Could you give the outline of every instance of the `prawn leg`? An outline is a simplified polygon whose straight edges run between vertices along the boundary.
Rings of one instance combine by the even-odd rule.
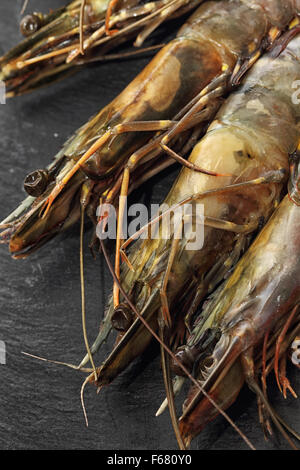
[[[244,235],[246,234],[237,234],[238,240],[232,252],[229,256],[224,256],[211,270],[203,280],[199,284],[197,288],[192,302],[185,317],[185,324],[190,334],[192,330],[192,320],[198,308],[201,301],[203,300],[204,292],[208,292],[208,296],[225,277],[228,273],[232,267],[236,265],[241,256],[241,254],[244,250],[246,245],[248,245],[247,239]]]
[[[127,132],[141,132],[154,130],[163,129],[170,126],[170,121],[161,121],[157,122],[134,122],[127,124],[120,124],[115,126],[114,129],[108,131],[103,134],[76,163],[60,181],[57,181],[55,186],[46,200],[41,213],[43,218],[46,217],[54,201],[74,175],[78,172],[88,159],[106,144],[112,138]]]
[[[287,391],[289,391],[294,398],[297,399],[298,397],[295,391],[292,387],[290,382],[286,375],[287,354],[286,353],[284,353],[280,360],[278,378],[280,383],[282,387],[282,393],[285,399],[287,398]]]
[[[293,450],[298,450],[298,448],[289,437],[277,416],[258,384],[257,380],[255,376],[255,367],[253,357],[253,349],[251,348],[248,350],[243,352],[241,356],[241,361],[246,382],[251,390],[254,392],[264,405],[265,408],[273,422],[286,440],[290,445]]]
[[[286,390],[289,389],[293,396],[296,398],[298,397],[292,388],[285,374],[285,360],[286,360],[285,356],[281,359],[282,363],[279,371],[279,361],[280,349],[289,328],[295,316],[299,309],[299,304],[293,310],[286,323],[282,331],[277,340],[276,345],[274,363],[274,369],[275,375],[279,390],[283,395],[286,399]],[[282,388],[283,385],[283,390]]]
[[[173,427],[180,450],[185,450],[185,446],[180,433],[174,400],[174,392],[171,377],[170,362],[170,358],[163,347],[160,344],[161,354],[161,359],[163,374],[164,383],[167,397],[168,406]],[[168,344],[167,339],[164,315],[162,311],[162,317],[159,321],[159,334],[161,339],[164,344]]]
[[[209,109],[215,110],[217,100],[224,95],[226,88],[226,79],[228,79],[228,73],[225,73],[215,79],[205,88],[201,91],[197,100],[193,100],[193,102],[196,101],[193,105],[185,114],[182,118],[161,140],[161,145],[166,146],[174,136],[178,135],[190,126],[190,121],[192,121],[193,117],[199,113],[205,108],[208,110],[208,116],[209,114]],[[219,86],[220,82],[225,82],[222,86]],[[190,104],[187,106],[190,107]],[[207,118],[207,115],[204,117]]]
[[[272,47],[277,39],[280,37],[281,32],[278,27],[271,28],[265,41],[261,43],[258,49],[256,49],[256,45],[254,43],[248,47],[250,52],[253,47],[254,51],[251,54],[247,59],[241,57],[238,61],[231,77],[230,82],[232,86],[237,86],[240,82],[242,78],[247,72],[259,59],[265,51],[268,48]]]
[[[172,243],[170,253],[167,264],[167,268],[164,274],[162,279],[162,283],[160,291],[162,306],[161,310],[166,325],[170,328],[172,324],[172,321],[168,303],[167,296],[167,286],[176,254],[179,246],[180,239],[179,237],[182,232],[182,226],[183,222],[178,224],[177,232],[176,230]]]
[[[106,35],[111,36],[118,32],[118,29],[111,30],[110,27],[110,18],[112,14],[114,8],[117,4],[119,0],[110,0],[108,6],[105,19],[105,31]]]
[[[184,10],[187,6],[188,9],[193,8],[192,4],[199,3],[194,1],[188,0],[172,0],[163,8],[161,10],[144,28],[138,35],[134,43],[134,47],[140,47],[152,32],[157,29],[160,25],[180,9]]]

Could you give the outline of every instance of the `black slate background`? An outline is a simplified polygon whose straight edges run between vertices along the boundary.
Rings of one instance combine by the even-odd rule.
[[[0,291],[0,340],[5,341],[7,349],[7,365],[0,365],[0,449],[151,449],[177,449],[168,413],[156,419],[154,415],[164,396],[163,384],[156,347],[139,360],[110,386],[97,395],[92,387],[86,389],[86,403],[90,428],[85,427],[79,396],[83,375],[72,370],[25,357],[22,351],[61,361],[77,363],[85,353],[81,327],[79,261],[79,226],[59,237],[28,259],[17,261],[11,259],[5,246],[1,246]],[[0,106],[0,219],[9,214],[23,197],[22,181],[30,170],[45,166],[67,138],[81,125],[114,97],[138,72],[150,59],[146,58],[102,64],[85,70],[65,81],[30,95],[12,100]],[[110,276],[102,257],[94,261],[86,249],[85,265],[89,341],[95,337],[112,284]],[[288,448],[283,439],[279,444],[265,442],[258,421],[255,397],[245,389],[229,413],[258,449]],[[218,418],[192,444],[192,449],[246,449],[246,445],[223,418]],[[22,1],[0,0],[0,54],[20,40],[18,26]],[[135,200],[161,201],[175,176],[177,170],[172,170],[134,194]],[[295,428],[300,429],[299,401],[282,399],[271,379],[270,396],[277,409]],[[55,8],[64,2],[56,0],[44,2],[31,0],[29,10]],[[300,392],[299,376],[294,368],[290,367],[289,374],[295,389]],[[110,344],[104,346],[98,361],[109,351]],[[87,243],[92,230],[87,230]]]

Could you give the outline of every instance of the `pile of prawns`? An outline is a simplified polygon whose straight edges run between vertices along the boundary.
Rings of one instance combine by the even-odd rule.
[[[281,393],[296,395],[286,375],[286,362],[300,333],[300,267],[297,260],[300,249],[300,106],[293,96],[295,85],[300,76],[300,0],[220,0],[213,1],[161,0],[146,3],[109,0],[78,0],[48,15],[36,13],[24,17],[20,27],[26,39],[0,59],[0,79],[6,83],[7,97],[11,98],[46,85],[91,62],[121,55],[107,52],[134,37],[136,46],[140,46],[164,21],[178,17],[194,9],[173,40],[163,46],[141,73],[110,103],[71,137],[46,169],[38,169],[27,176],[23,185],[29,196],[1,224],[1,241],[8,244],[13,258],[24,258],[57,235],[81,220],[82,323],[87,354],[78,366],[68,365],[88,374],[82,387],[81,396],[87,383],[94,383],[98,389],[108,384],[149,347],[153,337],[159,342],[166,397],[157,414],[168,406],[179,449],[186,449],[209,421],[222,414],[253,450],[251,442],[232,421],[225,411],[236,399],[245,382],[256,395],[260,420],[266,437],[272,435],[275,424],[293,449],[299,436],[274,410],[267,397],[267,377],[273,370]],[[95,231],[90,247],[103,253],[113,277],[113,293],[94,344],[89,346],[86,333],[82,251],[85,214],[93,221]],[[177,162],[183,167],[155,218],[127,240],[123,231],[127,196],[147,180]],[[102,236],[108,224],[110,206],[116,207],[118,215],[114,267]],[[113,349],[100,366],[96,366],[94,355],[114,329],[118,333]],[[177,417],[175,399],[187,381],[191,381],[181,417]],[[203,247],[190,249],[190,239],[200,223],[203,228]],[[193,208],[187,224],[176,221],[175,212],[188,203]],[[196,216],[199,204],[205,209],[200,222]],[[145,232],[155,233],[156,237],[142,237]]]

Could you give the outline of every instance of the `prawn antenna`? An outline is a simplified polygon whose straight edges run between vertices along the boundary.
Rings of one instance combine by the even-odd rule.
[[[87,336],[86,323],[85,295],[84,269],[83,252],[84,225],[84,206],[82,203],[81,208],[81,212],[80,235],[80,274],[81,290],[82,312],[82,324],[84,340],[86,348],[94,373],[95,380],[97,381],[97,372],[89,345]]]
[[[21,10],[20,15],[23,15],[28,5],[29,1],[30,0],[24,0],[24,2]]]
[[[79,367],[79,366],[64,362],[53,360],[46,358],[22,351],[21,350],[21,354],[42,361],[54,364],[59,365],[65,366],[72,369],[84,372],[89,373],[93,372],[93,369],[89,368]]]
[[[92,375],[87,376],[82,385],[80,395],[81,399],[81,403],[84,416],[86,424],[87,428],[89,424],[88,422],[88,419],[85,405],[84,400],[84,390],[91,377],[94,374],[90,374]]]

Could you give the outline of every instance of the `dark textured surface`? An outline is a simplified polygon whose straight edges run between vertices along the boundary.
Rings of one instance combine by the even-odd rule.
[[[17,261],[11,259],[5,246],[1,246],[0,319],[0,340],[5,341],[7,349],[7,365],[0,365],[0,449],[176,449],[176,443],[167,413],[156,419],[154,415],[164,396],[159,360],[156,349],[140,360],[107,388],[97,395],[94,388],[86,388],[86,403],[90,428],[85,428],[79,393],[84,376],[72,370],[25,357],[21,352],[25,351],[45,357],[77,364],[84,353],[81,325],[79,263],[79,227],[75,227],[72,231],[56,239],[27,260]],[[16,99],[0,106],[0,148],[1,156],[0,179],[0,213],[1,219],[13,210],[22,197],[22,181],[29,171],[46,165],[73,131],[110,100],[130,81],[149,59],[110,63],[88,69],[65,81],[31,95]],[[94,262],[86,249],[85,264],[88,323],[90,342],[96,333],[112,283],[104,262],[100,257]],[[276,449],[275,443],[265,443],[258,422],[255,397],[245,389],[229,413],[258,449]],[[245,449],[246,445],[224,420],[220,418],[207,428],[191,446],[195,449]],[[0,0],[0,54],[19,41],[18,24],[22,1]],[[277,409],[295,428],[300,429],[299,401],[282,399],[271,380],[270,396]],[[161,200],[175,175],[173,171],[134,196],[135,198],[150,197],[157,203]],[[31,0],[29,9],[56,7],[64,2]],[[293,386],[300,392],[299,376],[292,366],[289,371]],[[110,346],[106,344],[98,360],[108,352]],[[287,447],[281,438],[281,448]],[[86,236],[88,242],[90,230]]]

